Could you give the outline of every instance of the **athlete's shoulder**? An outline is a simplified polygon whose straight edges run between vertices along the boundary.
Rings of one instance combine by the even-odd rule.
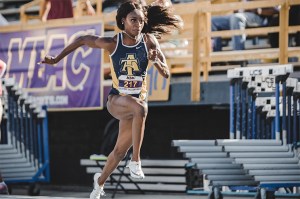
[[[105,49],[109,51],[109,52],[113,52],[116,46],[117,42],[117,35],[116,35],[112,37],[102,37],[102,42],[105,47]]]
[[[153,48],[153,45],[155,48],[155,45],[156,47],[158,42],[155,36],[152,34],[148,33],[146,34],[145,34],[147,46],[150,48]]]
[[[117,43],[117,35],[116,35],[112,37],[102,37],[103,42],[109,44],[113,43]]]
[[[157,40],[155,36],[154,35],[150,33],[146,33],[145,36],[147,39],[148,40],[151,42],[154,42],[154,44]]]
[[[158,41],[157,41],[156,37],[152,34],[151,33],[147,33],[146,35],[145,33],[144,40],[147,45],[148,49],[151,48],[155,48],[155,45],[156,47]]]

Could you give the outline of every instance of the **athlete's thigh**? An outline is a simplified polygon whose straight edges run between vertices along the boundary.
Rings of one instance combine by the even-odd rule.
[[[121,120],[126,119],[124,120],[132,119],[134,111],[139,107],[142,106],[147,106],[144,104],[146,103],[141,100],[137,98],[130,96],[111,95],[108,97],[107,108],[108,110],[111,115],[117,119]]]

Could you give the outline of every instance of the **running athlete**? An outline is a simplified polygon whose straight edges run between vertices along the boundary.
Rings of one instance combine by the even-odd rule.
[[[145,177],[141,168],[140,151],[144,135],[145,122],[148,110],[147,99],[146,81],[148,61],[149,59],[163,77],[168,78],[170,74],[166,61],[156,38],[159,38],[161,34],[169,33],[172,28],[178,28],[180,23],[179,19],[171,13],[170,7],[165,7],[158,4],[153,4],[149,6],[143,6],[135,1],[130,1],[121,5],[117,12],[116,21],[118,28],[123,31],[112,37],[103,37],[92,35],[81,36],[69,45],[56,57],[46,56],[42,63],[51,64],[55,64],[77,48],[83,45],[86,45],[92,48],[100,48],[108,51],[112,62],[111,70],[112,80],[112,88],[107,100],[107,109],[112,116],[119,120],[119,133],[115,147],[109,156],[101,174],[97,172],[94,176],[94,189],[90,195],[90,199],[98,199],[105,194],[103,188],[106,180],[115,169],[124,157],[132,145],[133,151],[131,160],[127,166],[129,168],[131,177],[141,179]]]

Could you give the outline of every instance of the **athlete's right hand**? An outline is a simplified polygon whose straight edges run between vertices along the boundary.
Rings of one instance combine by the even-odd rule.
[[[154,49],[150,49],[148,55],[148,59],[153,62],[157,62],[158,60],[158,56],[157,58],[158,54],[157,49],[153,50]]]
[[[46,57],[45,55],[44,61],[43,59],[40,63],[39,61],[39,64],[43,63],[47,64],[51,64],[52,65],[57,63],[55,57],[47,55]]]

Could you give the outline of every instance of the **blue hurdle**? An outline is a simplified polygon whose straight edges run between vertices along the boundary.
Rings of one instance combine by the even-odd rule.
[[[293,65],[277,65],[275,66],[256,67],[238,68],[228,70],[227,77],[231,79],[230,92],[230,139],[240,139],[241,137],[244,139],[252,139],[259,138],[257,134],[257,126],[261,120],[258,120],[259,114],[256,113],[257,109],[255,102],[258,96],[268,93],[275,93],[275,98],[276,102],[275,105],[276,109],[275,124],[275,134],[274,139],[280,140],[281,136],[283,138],[283,142],[287,144],[287,132],[286,117],[283,115],[282,125],[280,125],[280,111],[279,107],[280,91],[279,87],[282,87],[282,92],[284,96],[286,96],[286,81],[289,74],[293,72]],[[282,111],[285,116],[286,114],[286,97],[283,98],[283,104],[285,104]],[[248,105],[248,116],[246,113],[246,108]],[[247,130],[247,136],[245,135]],[[247,116],[248,120],[245,119]]]
[[[183,153],[185,157],[189,159],[189,165],[194,165],[209,183],[209,198],[220,199],[225,192],[221,192],[221,188],[225,186],[230,187],[231,190],[257,190],[257,198],[262,198],[273,199],[275,191],[279,188],[300,187],[300,175],[299,150],[297,150],[298,137],[299,121],[297,114],[300,95],[300,86],[297,79],[289,78],[289,74],[293,72],[293,66],[288,64],[286,65],[279,65],[259,67],[252,67],[229,69],[227,75],[230,79],[230,124],[229,139],[219,140],[173,140],[172,145],[178,148],[178,152]],[[189,190],[188,193],[203,193],[203,191]]]
[[[40,190],[36,186],[37,183],[42,182],[50,182],[50,170],[48,138],[48,130],[47,107],[43,107],[37,106],[28,95],[19,88],[14,79],[10,78],[4,80],[4,116],[1,125],[2,134],[4,137],[0,144],[0,167],[1,173],[7,184],[22,183],[30,183],[28,194],[33,195],[38,195]]]

